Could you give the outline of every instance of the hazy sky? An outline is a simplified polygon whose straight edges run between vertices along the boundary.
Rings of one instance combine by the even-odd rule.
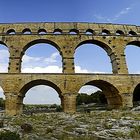
[[[0,23],[37,22],[87,22],[104,23],[131,24],[140,25],[140,15],[139,17],[140,9],[140,0],[21,0],[1,0],[0,7]],[[47,44],[39,44],[31,47],[27,50],[23,58],[22,68],[22,72],[62,72],[62,67],[61,58],[59,54],[56,49],[52,46]],[[112,71],[111,67],[110,60],[105,51],[101,48],[95,45],[84,45],[87,47],[82,47],[78,48],[75,54],[75,66],[76,72],[100,72],[111,73]],[[26,95],[29,97],[24,101],[27,103],[60,103],[57,93],[52,88],[45,86],[37,86],[29,90],[29,91]],[[126,57],[129,70],[130,73],[140,73],[140,67],[136,61],[136,60],[140,60],[140,49],[137,47],[131,46],[126,48]],[[8,52],[5,47],[1,45],[0,48],[0,72],[6,72],[8,63]],[[92,92],[90,87],[86,87],[85,89],[81,90],[81,92],[86,91]]]

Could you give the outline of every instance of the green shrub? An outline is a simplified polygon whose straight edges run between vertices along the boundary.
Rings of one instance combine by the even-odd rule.
[[[33,127],[29,124],[25,123],[21,125],[21,130],[22,128],[23,132],[28,133],[32,131],[33,129]]]
[[[4,124],[4,120],[0,120],[0,128],[3,128]]]
[[[0,140],[21,140],[19,134],[15,133],[17,132],[5,131],[7,132],[1,132],[0,135]]]
[[[63,110],[61,106],[59,104],[56,108],[56,112],[61,112]]]

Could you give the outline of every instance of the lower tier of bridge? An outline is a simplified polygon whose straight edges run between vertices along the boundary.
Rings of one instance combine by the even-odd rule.
[[[76,98],[81,87],[85,85],[92,85],[97,87],[101,89],[105,95],[106,99],[107,99],[108,107],[113,108],[129,108],[133,106],[133,93],[135,89],[140,83],[140,75],[138,74],[130,74],[132,75],[126,74],[82,74],[77,74],[79,73],[74,74],[44,73],[0,73],[0,85],[2,88],[4,92],[6,101],[6,114],[9,115],[17,115],[22,113],[23,105],[23,100],[28,90],[33,87],[39,85],[46,85],[51,87],[55,89],[59,95],[64,112],[71,113],[77,112],[76,111]]]

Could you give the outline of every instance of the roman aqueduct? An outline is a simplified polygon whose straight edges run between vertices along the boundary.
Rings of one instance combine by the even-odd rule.
[[[5,45],[8,49],[10,54],[9,61],[8,73],[0,73],[0,85],[3,89],[6,100],[6,115],[16,115],[22,113],[23,103],[23,99],[27,91],[34,86],[39,85],[47,85],[53,88],[58,92],[64,112],[72,113],[76,111],[76,98],[78,94],[79,89],[84,85],[93,85],[98,87],[104,92],[108,102],[108,106],[112,108],[128,108],[133,106],[133,93],[135,89],[140,83],[140,75],[136,74],[128,74],[128,71],[124,52],[126,45],[133,45],[140,46],[140,27],[132,25],[105,24],[86,23],[17,23],[13,24],[0,24],[0,44]],[[21,69],[22,57],[27,49],[33,45],[37,44],[40,43],[45,43],[53,45],[59,52],[62,58],[62,63],[63,73],[21,73]],[[74,54],[76,50],[80,45],[89,43],[97,45],[104,49],[109,57],[112,65],[112,74],[105,74],[97,73],[99,74],[89,73],[75,73]]]

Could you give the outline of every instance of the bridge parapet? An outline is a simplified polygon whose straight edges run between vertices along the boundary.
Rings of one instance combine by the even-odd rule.
[[[77,34],[83,34],[92,35],[90,34],[97,35],[112,35],[135,36],[139,36],[140,34],[140,26],[132,25],[115,24],[107,23],[78,23],[74,22],[68,23],[62,22],[56,23],[58,22],[44,22],[40,23],[23,23],[5,24],[0,24],[0,33],[1,35],[16,34],[37,34],[42,34],[40,33],[46,34],[44,33],[52,34],[58,32],[61,34],[69,34],[70,32],[73,33],[75,32]]]

